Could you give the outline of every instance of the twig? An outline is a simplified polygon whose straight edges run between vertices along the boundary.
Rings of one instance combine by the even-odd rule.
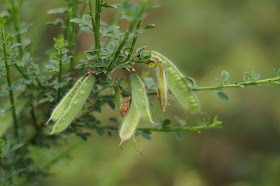
[[[18,137],[19,134],[18,129],[18,122],[16,112],[15,102],[14,97],[10,75],[10,73],[8,61],[8,57],[6,45],[6,40],[5,38],[3,25],[0,26],[2,42],[3,48],[4,58],[6,70],[6,77],[8,84],[9,89],[9,93],[11,105],[13,117],[14,123],[14,131],[15,137]]]
[[[137,39],[137,37],[133,38],[129,51],[129,53],[127,57],[127,61],[129,61],[133,52]],[[141,19],[140,22],[139,20],[136,27],[136,31],[137,30],[140,28],[142,21]]]
[[[274,77],[272,78],[271,78],[260,80],[250,82],[246,82],[236,83],[224,85],[209,87],[201,87],[191,88],[193,92],[194,91],[198,92],[201,91],[208,91],[219,90],[227,88],[238,88],[242,87],[242,88],[246,86],[257,85],[262,84],[271,83],[275,82],[280,81],[280,77]],[[115,98],[115,96],[113,95],[104,95],[99,97],[106,98]],[[156,91],[150,91],[152,92],[148,92],[147,95],[151,96],[153,95],[157,95]],[[132,95],[129,93],[122,93],[123,98],[124,97],[128,97]],[[168,92],[171,94],[172,94],[172,92]]]
[[[97,50],[97,52],[96,56],[98,59],[100,52],[100,17],[101,11],[100,0],[96,0],[95,3],[95,30],[94,34],[95,38],[95,50]]]

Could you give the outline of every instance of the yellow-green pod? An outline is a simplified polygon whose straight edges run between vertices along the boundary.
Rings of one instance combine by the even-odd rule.
[[[151,116],[149,108],[149,104],[147,96],[146,91],[145,85],[143,81],[138,74],[134,71],[133,70],[130,76],[131,80],[132,94],[133,95],[136,106],[142,117],[144,119],[149,122],[154,123]]]
[[[154,57],[156,61],[154,62],[156,63],[155,67],[156,69],[158,82],[157,95],[159,103],[164,113],[167,103],[169,99],[169,95],[167,85],[166,76],[166,72],[164,66],[163,66],[161,58],[157,57]]]
[[[76,92],[79,88],[82,82],[83,79],[84,81],[84,77],[81,77],[69,91],[63,98],[53,111],[47,123],[48,124],[50,120],[55,120],[55,121],[59,119],[67,109],[68,108],[70,103]]]
[[[93,75],[89,75],[85,77],[82,83],[76,92],[71,101],[68,107],[61,117],[58,119],[53,128],[50,134],[54,134],[59,133],[65,130],[71,123],[75,118],[79,112],[82,108],[91,92],[93,86],[95,82],[95,78]]]
[[[178,69],[176,67],[171,61],[161,54],[157,52],[153,51],[151,51],[152,58],[153,57],[159,57],[162,61],[162,63],[166,71],[167,81],[167,83],[168,87],[176,99],[183,108],[188,111],[193,112],[198,112],[200,111],[200,107],[199,102],[197,98],[188,85],[185,79]]]
[[[137,128],[138,122],[139,124],[140,117],[140,113],[136,107],[136,104],[134,98],[135,98],[134,95],[133,95],[130,107],[128,113],[125,118],[123,123],[119,131],[119,135],[121,139],[121,141],[120,146],[122,142],[131,138],[134,134]]]

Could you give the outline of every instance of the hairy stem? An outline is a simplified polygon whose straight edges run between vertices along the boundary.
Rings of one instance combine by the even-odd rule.
[[[59,64],[58,79],[58,83],[61,83],[62,77],[62,52],[63,48],[62,45],[59,49]],[[57,90],[57,102],[59,102],[61,94],[61,90],[60,86]]]
[[[212,128],[220,128],[222,123],[222,122],[219,121],[218,123],[202,126],[197,126],[179,127],[174,127],[156,128],[147,127],[145,128],[137,128],[137,131],[143,131],[160,132],[170,132],[187,131],[197,131],[204,130]],[[104,127],[99,127],[106,130],[119,130],[119,127],[111,126],[102,126]]]
[[[95,49],[98,51],[96,56],[97,58],[99,57],[100,49],[100,17],[101,11],[100,0],[96,0],[95,3],[95,33],[94,31],[95,39]]]
[[[12,9],[12,14],[14,27],[16,32],[19,32],[20,30],[19,15],[19,10],[18,5],[15,4],[15,0],[10,0]],[[23,48],[21,44],[20,46],[18,46],[19,52],[21,59],[23,56]],[[18,43],[22,43],[22,41],[21,34],[18,33],[16,37],[17,37],[17,41]]]
[[[4,59],[6,71],[6,77],[9,89],[9,94],[11,105],[12,112],[13,116],[14,124],[14,133],[15,137],[18,137],[19,134],[18,129],[18,122],[16,112],[15,102],[14,97],[10,75],[10,73],[8,61],[8,56],[7,52],[6,43],[4,32],[4,29],[2,25],[0,28],[2,41],[3,49]]]
[[[227,88],[241,88],[247,86],[263,84],[266,84],[275,82],[280,81],[280,77],[275,77],[266,79],[260,80],[258,80],[250,82],[245,82],[230,84],[217,86],[209,87],[204,87],[190,88],[194,91],[208,91],[219,90]],[[151,91],[146,94],[150,96],[154,95],[157,95],[156,91]],[[122,93],[123,98],[124,97],[128,97],[131,96],[131,93]],[[115,96],[113,95],[104,95],[103,98],[115,98]],[[168,92],[171,94],[172,94],[172,92]]]
[[[137,37],[133,38],[129,51],[129,53],[127,57],[127,61],[129,61],[133,52],[137,39]],[[141,19],[140,21],[138,21],[136,28],[138,30],[140,28],[142,21]]]
[[[222,89],[229,88],[235,88],[247,86],[252,85],[256,85],[270,83],[276,82],[280,80],[280,77],[274,77],[272,78],[271,78],[260,80],[253,81],[249,82],[245,82],[229,84],[217,86],[209,87],[202,87],[192,88],[193,91],[206,91]]]
[[[117,25],[119,21],[121,16],[121,11],[122,13],[125,4],[127,0],[123,0],[119,9],[116,15],[112,25],[113,26]],[[108,37],[105,42],[104,47],[105,47],[110,43],[111,39],[112,38]]]

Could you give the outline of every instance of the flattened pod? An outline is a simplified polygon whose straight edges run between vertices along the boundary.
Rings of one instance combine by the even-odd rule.
[[[83,79],[84,81],[84,77],[81,77],[70,90],[63,98],[53,111],[51,116],[47,123],[49,123],[50,120],[58,120],[63,114],[67,109],[70,103],[76,92],[79,88],[82,82]]]
[[[149,109],[149,104],[146,92],[145,84],[136,72],[132,72],[130,76],[131,78],[132,94],[135,99],[134,100],[135,103],[137,108],[140,113],[141,116],[147,121],[153,123]]]
[[[160,53],[153,51],[151,51],[152,58],[153,57],[158,57],[162,59],[162,62],[164,67],[166,71],[167,79],[167,84],[170,90],[181,106],[186,110],[192,112],[199,112],[200,110],[199,102],[197,98],[190,88],[189,87],[186,81],[182,75],[173,63]]]
[[[69,105],[67,109],[62,116],[58,119],[53,128],[51,134],[59,133],[66,129],[71,123],[75,118],[79,112],[82,108],[86,101],[88,97],[91,92],[93,86],[95,82],[95,77],[92,75],[88,75],[90,76],[85,77],[82,83],[76,92]]]
[[[135,100],[134,102],[134,97],[133,95],[130,108],[126,117],[125,118],[123,123],[119,131],[119,135],[121,139],[121,143],[126,140],[130,139],[134,134],[137,128],[138,122],[139,124],[140,116],[140,112],[137,110]]]
[[[156,59],[156,67],[158,82],[157,94],[160,105],[164,113],[167,103],[169,99],[169,95],[167,85],[166,76],[166,72],[164,66],[163,66],[161,58],[157,57],[153,57]]]

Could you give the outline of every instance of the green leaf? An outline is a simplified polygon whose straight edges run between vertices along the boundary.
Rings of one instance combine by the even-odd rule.
[[[101,7],[108,8],[118,8],[116,7],[120,6],[120,4],[116,4],[108,5],[107,2],[105,2],[101,4],[100,3]]]
[[[147,46],[143,46],[143,47],[136,49],[136,53],[139,54],[146,48],[147,48]]]
[[[169,126],[171,123],[172,122],[168,119],[166,119],[162,122],[162,126],[163,128]]]
[[[176,138],[179,140],[181,139],[181,135],[177,130],[175,133]]]
[[[218,92],[217,94],[219,97],[220,98],[224,101],[229,102],[229,97],[227,96],[228,95],[223,92]]]
[[[175,119],[180,126],[182,127],[186,125],[186,121],[181,119],[180,118],[175,116]]]
[[[75,19],[71,19],[70,22],[76,23],[79,24],[80,28],[82,26],[87,26],[87,24],[83,19],[77,18],[73,18]]]
[[[46,64],[48,65],[44,66],[52,71],[58,72],[58,67],[55,67],[57,66],[50,64]]]
[[[224,82],[227,82],[229,78],[229,73],[226,71],[222,71],[221,74],[222,78],[223,76]]]
[[[191,81],[192,88],[193,88],[197,87],[194,79],[190,77],[184,76],[184,78],[186,78],[190,83]]]
[[[22,46],[22,44],[20,43],[16,43],[12,45],[11,50],[12,50],[20,46]]]
[[[152,29],[155,28],[155,24],[150,24],[146,25],[143,29],[144,30]]]
[[[49,14],[55,14],[66,13],[67,12],[67,8],[63,7],[55,9],[53,9],[49,10],[48,13]]]
[[[10,152],[18,149],[22,147],[24,145],[22,144],[17,144],[13,146],[12,147],[10,150]]]
[[[21,63],[22,61],[21,65],[23,66],[27,64],[27,63],[31,61],[30,54],[31,53],[26,53],[23,57]]]
[[[104,129],[97,127],[96,129],[96,133],[97,132],[99,136],[103,136],[105,132]]]

